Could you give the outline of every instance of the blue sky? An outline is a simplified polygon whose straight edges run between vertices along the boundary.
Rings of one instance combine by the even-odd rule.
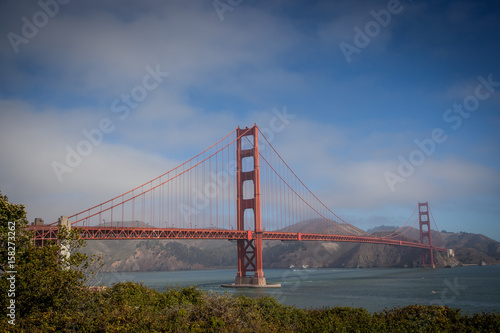
[[[43,1],[35,2],[3,1],[0,5],[0,69],[0,190],[14,202],[26,204],[30,221],[39,216],[48,221],[80,211],[145,182],[179,164],[239,126],[268,127],[276,109],[294,115],[283,131],[276,133],[273,143],[300,177],[342,218],[364,229],[380,225],[402,225],[419,201],[429,201],[439,229],[481,233],[500,241],[500,113],[500,48],[497,38],[500,27],[500,5],[494,1],[246,1],[106,1]],[[104,118],[111,120],[101,142],[70,172],[57,176],[53,162],[64,163],[67,146],[74,148],[85,138],[84,132],[98,128]],[[142,99],[132,107],[124,104],[124,94]],[[414,141],[429,143],[427,152]],[[452,107],[465,104],[461,114]],[[411,171],[400,166],[410,162]],[[346,54],[345,46],[356,51]],[[430,145],[435,129],[438,134]]]

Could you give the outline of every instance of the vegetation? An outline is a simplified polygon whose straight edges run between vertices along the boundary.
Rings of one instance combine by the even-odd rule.
[[[4,319],[1,324],[3,329],[8,329],[13,332],[145,332],[456,332],[497,332],[500,328],[500,314],[485,314],[463,315],[460,310],[437,306],[409,306],[372,314],[363,309],[343,307],[316,309],[300,309],[290,306],[285,306],[269,296],[253,299],[242,296],[237,297],[204,292],[194,287],[169,289],[163,292],[149,289],[139,284],[127,282],[116,284],[111,288],[98,292],[80,290],[79,305],[68,304],[65,308],[50,307],[27,316],[21,316],[14,327],[9,327]]]
[[[500,314],[462,314],[460,310],[437,306],[409,306],[371,314],[365,309],[342,307],[315,309],[301,309],[280,304],[276,299],[269,297],[254,299],[242,296],[223,295],[205,292],[193,287],[168,289],[162,292],[149,289],[142,285],[129,282],[116,284],[102,291],[93,291],[85,287],[88,281],[86,271],[93,263],[92,258],[76,254],[67,261],[60,255],[60,245],[50,244],[43,247],[35,247],[30,240],[31,236],[25,229],[27,222],[23,206],[10,204],[5,196],[0,194],[0,223],[2,248],[0,255],[2,274],[0,278],[1,307],[0,312],[0,331],[19,332],[320,332],[496,332],[500,330]],[[15,326],[9,323],[8,308],[9,297],[5,297],[9,289],[9,252],[4,249],[8,243],[9,221],[16,221],[16,278],[15,299],[16,309]],[[74,249],[82,245],[81,241],[77,240],[74,233],[61,230],[60,244],[70,242]]]
[[[0,321],[4,328],[13,329],[8,322],[14,323],[31,318],[41,318],[49,312],[62,313],[76,309],[85,298],[85,285],[93,275],[91,268],[97,260],[95,256],[91,258],[77,251],[84,245],[84,241],[79,240],[76,230],[70,231],[61,229],[59,233],[59,244],[48,244],[42,247],[35,246],[32,240],[32,234],[25,228],[28,224],[24,206],[9,203],[7,197],[0,192],[0,316]],[[71,256],[67,258],[61,254],[61,244],[71,248]],[[14,304],[15,316],[7,316],[10,311],[7,307]]]

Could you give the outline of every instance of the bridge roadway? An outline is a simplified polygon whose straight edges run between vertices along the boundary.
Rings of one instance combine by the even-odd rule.
[[[83,227],[77,227],[80,233],[80,238],[86,240],[111,240],[152,239],[214,239],[229,240],[246,239],[248,240],[255,239],[257,232],[249,230],[205,229],[163,228],[119,227],[98,227],[87,226]],[[269,240],[294,241],[321,241],[344,242],[367,243],[411,247],[446,252],[448,249],[415,242],[405,241],[375,237],[326,234],[303,233],[297,232],[262,231],[262,240]],[[35,242],[51,241],[57,241],[58,226],[38,226],[32,225],[27,227],[34,232],[34,238]]]

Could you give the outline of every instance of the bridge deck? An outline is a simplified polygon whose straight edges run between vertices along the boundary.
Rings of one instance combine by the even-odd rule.
[[[248,230],[204,229],[162,228],[113,227],[78,227],[81,239],[88,240],[163,239],[221,239],[229,240],[246,239],[248,240],[255,239],[255,232]],[[262,240],[299,241],[321,241],[344,242],[366,243],[412,247],[426,249],[431,249],[439,251],[446,252],[448,249],[414,242],[374,237],[327,234],[319,234],[294,232],[262,231]],[[58,226],[35,226],[33,225],[28,228],[34,232],[34,241],[57,241]]]

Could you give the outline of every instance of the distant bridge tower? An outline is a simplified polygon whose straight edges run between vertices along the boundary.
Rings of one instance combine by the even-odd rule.
[[[258,129],[256,125],[251,128],[241,129],[238,127],[236,134],[238,138],[237,141],[237,230],[244,230],[245,224],[245,210],[253,210],[253,219],[254,239],[241,239],[237,240],[238,259],[238,269],[235,281],[235,285],[250,285],[265,286],[266,282],[263,271],[262,262],[262,240],[261,217],[260,178],[259,162]],[[253,197],[245,199],[243,194],[244,184],[247,181],[253,181]],[[243,171],[243,158],[253,158],[253,170]],[[252,146],[250,149],[242,149],[242,140],[249,140]]]
[[[430,223],[429,214],[429,206],[427,201],[423,203],[419,203],[419,216],[420,238],[420,244],[428,244],[430,247],[430,263],[429,263],[432,268],[436,268],[435,267],[432,244],[432,239]],[[425,267],[426,265],[426,257],[427,251],[424,249],[422,249],[422,266]]]

